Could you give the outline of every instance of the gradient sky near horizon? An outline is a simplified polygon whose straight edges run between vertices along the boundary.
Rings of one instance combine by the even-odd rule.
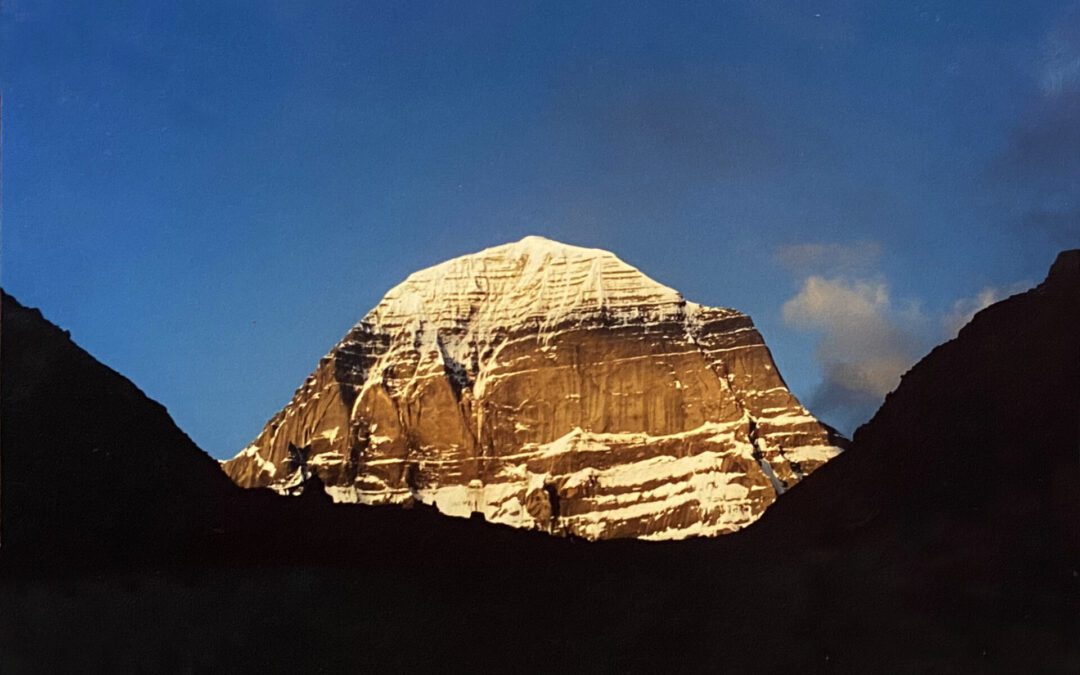
[[[394,285],[419,268],[530,234],[607,249],[698,303],[739,308],[754,317],[791,388],[818,415],[848,431],[870,414],[903,371],[983,305],[1041,281],[1058,250],[1080,246],[1080,2],[468,2],[69,2],[61,0],[5,0],[0,7],[0,85],[3,89],[3,207],[0,282],[23,303],[39,307],[86,349],[167,406],[179,425],[213,456],[229,457],[255,436],[332,345]]]

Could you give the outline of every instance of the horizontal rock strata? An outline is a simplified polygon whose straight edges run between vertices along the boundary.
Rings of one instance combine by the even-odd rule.
[[[735,310],[697,306],[605,251],[568,246],[537,237],[458,258],[416,273],[396,287],[325,356],[283,410],[272,418],[256,439],[223,467],[237,484],[294,493],[307,475],[316,472],[336,501],[375,504],[426,502],[451,515],[481,514],[490,521],[594,539],[620,537],[670,539],[730,532],[752,523],[778,496],[841,450],[842,440],[805,410],[788,390],[751,318]]]

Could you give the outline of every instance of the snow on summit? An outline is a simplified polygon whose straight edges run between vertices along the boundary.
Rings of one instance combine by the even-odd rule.
[[[790,487],[842,450],[843,440],[812,416],[787,389],[750,317],[735,310],[697,306],[607,251],[574,246],[532,236],[446,261],[413,274],[394,288],[325,356],[288,403],[224,469],[238,484],[296,494],[307,472],[317,474],[334,500],[376,505],[424,502],[454,516],[480,515],[492,522],[591,539],[627,537],[666,539],[718,535],[747,526]]]
[[[617,315],[626,313],[663,315],[679,313],[687,303],[678,292],[655,281],[607,251],[568,245],[538,236],[528,236],[519,241],[494,247],[453,259],[415,273],[390,291],[365,320],[377,324],[399,325],[413,319],[420,319],[440,325],[452,325],[463,322],[485,325],[516,325],[531,320],[549,323],[568,317],[604,309]]]

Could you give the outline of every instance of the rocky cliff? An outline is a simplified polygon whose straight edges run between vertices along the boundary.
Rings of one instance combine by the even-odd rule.
[[[732,532],[754,521],[784,491],[841,451],[843,440],[807,412],[786,387],[759,333],[745,313],[696,305],[607,252],[570,246],[537,237],[463,256],[416,273],[397,286],[326,355],[289,402],[224,469],[239,485],[294,492],[307,474],[318,474],[336,501],[374,504],[425,502],[450,515],[482,514],[489,521],[593,539],[623,537],[667,539]]]

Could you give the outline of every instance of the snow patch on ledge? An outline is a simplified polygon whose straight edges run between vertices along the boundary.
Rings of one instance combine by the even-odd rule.
[[[260,454],[260,447],[254,444],[246,446],[234,459],[243,458],[249,459],[258,467],[260,471],[265,471],[269,476],[274,477],[277,472],[277,468],[275,464],[263,458]]]

